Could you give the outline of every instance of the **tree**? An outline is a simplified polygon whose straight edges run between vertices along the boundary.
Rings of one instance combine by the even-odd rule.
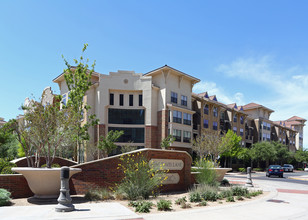
[[[171,135],[168,135],[167,137],[163,139],[161,143],[161,147],[162,149],[166,149],[170,147],[170,145],[174,142],[175,138]]]
[[[306,150],[299,150],[295,152],[294,156],[295,160],[299,163],[307,163],[308,161],[308,151]]]
[[[273,145],[269,142],[260,142],[253,144],[252,151],[252,159],[253,159],[258,161],[258,168],[260,165],[260,161],[266,161],[266,168],[267,166],[268,168],[270,159],[275,160],[276,158],[276,151]]]
[[[85,60],[82,55],[79,60],[74,59],[75,67],[71,66],[66,59],[62,56],[66,65],[67,69],[64,70],[64,75],[66,83],[68,87],[69,93],[69,98],[67,104],[67,106],[72,108],[76,115],[76,119],[74,123],[74,137],[76,144],[74,150],[74,159],[80,162],[81,150],[81,146],[83,141],[89,140],[89,136],[88,131],[89,127],[97,124],[98,122],[95,115],[90,115],[87,114],[90,107],[90,106],[85,103],[84,100],[86,93],[92,85],[92,81],[91,80],[95,65],[95,60],[91,66],[92,67],[89,71],[88,59]],[[88,115],[88,120],[83,123],[81,123],[85,114]],[[84,44],[82,51],[83,54],[87,48],[88,44]],[[76,158],[78,154],[78,159]]]
[[[18,142],[15,137],[12,130],[9,126],[9,124],[5,124],[4,126],[0,128],[0,158],[7,158],[10,160],[14,159],[17,155],[18,146]]]
[[[124,131],[110,130],[105,138],[103,135],[98,143],[98,148],[102,150],[103,152],[103,156],[106,157],[114,150],[117,148],[117,145],[113,144],[124,134]]]
[[[229,131],[222,137],[222,156],[226,157],[225,158],[225,163],[224,167],[226,167],[226,163],[228,156],[230,159],[230,168],[232,165],[232,157],[237,157],[239,154],[241,150],[241,146],[240,144],[242,140],[242,138],[236,134],[236,133],[231,130],[227,130]]]
[[[278,163],[282,165],[282,164],[287,162],[291,160],[291,153],[288,149],[287,146],[278,142],[271,142],[275,149],[275,157]]]

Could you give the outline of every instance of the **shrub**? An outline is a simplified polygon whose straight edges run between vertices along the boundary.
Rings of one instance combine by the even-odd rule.
[[[241,201],[245,199],[241,196],[237,196],[236,199],[240,201]]]
[[[149,164],[148,160],[143,157],[140,152],[136,154],[131,154],[119,157],[122,163],[118,165],[118,169],[122,169],[124,174],[124,178],[118,186],[117,191],[124,193],[125,197],[126,197],[130,200],[136,200],[140,198],[144,199],[148,199],[150,195],[155,196],[159,191],[159,187],[162,186],[162,182],[168,178],[165,174],[167,171],[163,169],[163,166],[159,166],[159,167]]]
[[[149,213],[150,211],[150,210],[154,204],[152,202],[144,201],[132,201],[127,205],[134,207],[136,212],[145,213]]]
[[[171,210],[172,202],[170,200],[166,200],[162,199],[158,201],[157,204],[157,209],[160,211],[169,211]]]
[[[243,187],[235,186],[236,187],[232,187],[231,189],[233,193],[233,196],[244,196],[249,193],[248,189]]]
[[[246,194],[245,197],[246,198],[250,199],[251,197],[251,195],[250,194]]]
[[[5,189],[0,188],[0,206],[3,206],[10,205],[10,199],[11,193],[9,192]]]
[[[257,196],[264,193],[263,192],[262,190],[257,190],[259,191],[253,191],[248,194],[253,197]]]
[[[214,164],[212,162],[208,161],[205,159],[200,159],[200,160],[196,162],[196,167],[197,165],[200,169],[198,170],[199,172],[196,177],[196,181],[200,184],[202,184],[214,186],[218,186],[219,184],[216,179],[217,179],[217,176],[215,170],[212,168],[214,168]]]
[[[223,186],[230,186],[230,184],[228,180],[226,179],[224,179],[222,180],[220,185]]]
[[[235,202],[234,197],[232,196],[230,196],[226,198],[226,202]]]
[[[296,170],[300,171],[304,171],[304,169],[302,168],[297,168]]]
[[[207,204],[207,202],[205,201],[203,201],[199,203],[198,206],[206,206]]]
[[[61,168],[61,166],[59,164],[55,163],[56,164],[52,164],[51,167],[54,168]],[[40,167],[43,168],[47,167],[47,164],[44,164]]]
[[[217,201],[218,197],[219,199],[218,192],[214,191],[206,191],[201,194],[202,199],[204,199],[206,201]]]
[[[12,167],[16,167],[16,164],[12,163],[6,159],[0,158],[0,174],[13,174],[17,173],[11,170]]]
[[[190,202],[201,202],[202,200],[202,198],[199,192],[192,191],[189,195],[189,198]]]
[[[98,188],[96,189],[91,189],[85,193],[85,194],[84,198],[90,201],[95,201],[104,200],[113,199],[113,197],[111,193],[108,189],[104,188]]]
[[[238,171],[243,173],[246,172],[246,168],[238,168]]]
[[[191,204],[190,203],[182,202],[181,204],[181,208],[186,209],[187,208],[191,208]]]
[[[182,203],[186,203],[187,202],[186,197],[185,195],[184,197],[180,198],[175,201],[175,204],[180,205]]]
[[[221,191],[220,195],[219,193],[220,198],[226,198],[232,196],[233,196],[233,191],[230,189],[225,190]]]
[[[261,168],[253,168],[253,171],[262,172],[264,170]]]

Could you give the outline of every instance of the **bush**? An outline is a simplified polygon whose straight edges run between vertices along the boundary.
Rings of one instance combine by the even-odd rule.
[[[157,204],[157,209],[160,211],[169,211],[171,210],[172,202],[170,200],[166,200],[162,199],[158,201]]]
[[[3,206],[10,205],[10,202],[11,198],[10,200],[11,193],[9,192],[5,189],[0,188],[0,206]]]
[[[257,190],[259,191],[253,191],[248,194],[253,197],[257,196],[264,193],[263,192],[262,190]]]
[[[260,172],[264,171],[263,170],[263,168],[253,168],[253,171]]]
[[[193,191],[189,194],[189,198],[190,202],[196,202],[194,203],[198,202],[201,202],[202,200],[202,198],[199,192],[195,192]]]
[[[204,159],[200,159],[200,160],[196,162],[196,167],[197,165],[200,169],[198,170],[199,172],[196,177],[196,181],[200,184],[215,186],[218,186],[219,184],[216,179],[217,179],[217,176],[215,170],[213,169],[214,167],[213,163]]]
[[[241,196],[237,196],[236,199],[240,201],[241,201],[245,199]]]
[[[221,194],[220,192],[219,196],[221,199],[223,198],[226,198],[230,196],[233,196],[233,191],[230,189],[225,190],[221,191]]]
[[[235,202],[234,197],[232,196],[230,196],[226,198],[226,202]]]
[[[85,194],[84,198],[90,201],[95,201],[104,200],[113,199],[113,197],[111,193],[108,189],[104,188],[98,188],[96,189],[91,189],[85,193]]]
[[[247,168],[238,168],[238,171],[243,173],[246,172],[247,172],[246,169]]]
[[[228,180],[227,179],[223,179],[220,184],[222,186],[230,186],[230,184]]]
[[[205,201],[203,201],[199,203],[198,206],[206,206],[207,204],[207,202]]]
[[[175,201],[175,204],[180,205],[182,203],[186,203],[187,202],[186,197],[185,195],[184,197],[180,198]]]
[[[186,209],[187,208],[191,208],[191,204],[184,202],[181,203],[181,208]]]
[[[154,204],[152,202],[144,201],[132,201],[127,205],[134,207],[136,212],[145,213],[149,213],[150,211],[150,210]]]
[[[237,187],[232,187],[231,189],[233,193],[233,196],[244,196],[248,194],[249,192],[247,188],[236,186]]]
[[[304,171],[304,169],[302,168],[296,168],[296,170],[300,171]]]
[[[12,167],[16,167],[16,164],[12,163],[6,159],[0,158],[0,174],[13,174],[17,173],[11,170]]]
[[[217,201],[218,197],[219,199],[218,192],[212,191],[206,191],[201,194],[202,199],[204,199],[206,201]]]
[[[165,174],[167,171],[163,169],[163,166],[155,167],[154,165],[150,165],[147,159],[146,159],[139,153],[136,154],[131,154],[119,157],[122,163],[118,165],[118,169],[122,169],[124,174],[124,178],[118,186],[116,191],[121,192],[130,200],[136,200],[141,198],[143,199],[147,199],[151,196],[155,196],[159,191],[159,187],[162,186],[162,182],[168,178]]]
[[[56,164],[52,164],[51,167],[54,168],[61,168],[61,166],[59,164],[55,163]],[[44,164],[40,167],[43,168],[47,167],[47,164]]]

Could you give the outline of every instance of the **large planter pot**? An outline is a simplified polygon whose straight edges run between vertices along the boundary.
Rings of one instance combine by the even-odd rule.
[[[34,194],[35,199],[36,198],[56,198],[59,196],[60,188],[60,176],[61,168],[39,168],[19,167],[13,167],[12,170],[21,174],[25,177],[28,183],[29,187]],[[73,175],[79,172],[81,172],[81,168],[70,168],[70,174],[69,178]]]
[[[216,173],[216,180],[220,182],[222,181],[224,177],[227,172],[232,170],[232,168],[208,168],[213,170],[214,169]],[[198,173],[201,173],[197,171],[204,168],[196,167],[191,167],[197,170],[196,172],[191,172],[191,176],[192,174],[194,177],[195,180],[195,177]]]

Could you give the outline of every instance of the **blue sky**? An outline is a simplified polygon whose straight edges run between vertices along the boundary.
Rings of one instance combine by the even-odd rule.
[[[293,1],[276,0],[268,1],[247,1],[234,0],[208,1],[204,0],[196,1],[160,0],[147,1],[121,0],[105,1],[62,1],[58,0],[48,1],[18,1],[1,0],[0,5],[0,70],[1,82],[0,91],[1,101],[0,116],[8,120],[22,113],[19,109],[25,98],[34,95],[37,99],[45,87],[50,86],[58,93],[58,86],[51,81],[65,69],[62,54],[69,60],[79,57],[84,43],[89,44],[86,55],[91,61],[96,60],[97,64],[95,70],[100,73],[106,74],[111,71],[124,70],[133,70],[139,73],[145,73],[166,64],[202,80],[195,87],[194,92],[208,91],[210,95],[216,94],[219,101],[227,103],[235,102],[239,105],[256,102],[275,110],[271,117],[272,120],[286,119],[294,115],[308,119],[308,31],[307,27],[308,15],[308,2],[303,0]],[[305,132],[305,146],[308,147],[308,128]]]

